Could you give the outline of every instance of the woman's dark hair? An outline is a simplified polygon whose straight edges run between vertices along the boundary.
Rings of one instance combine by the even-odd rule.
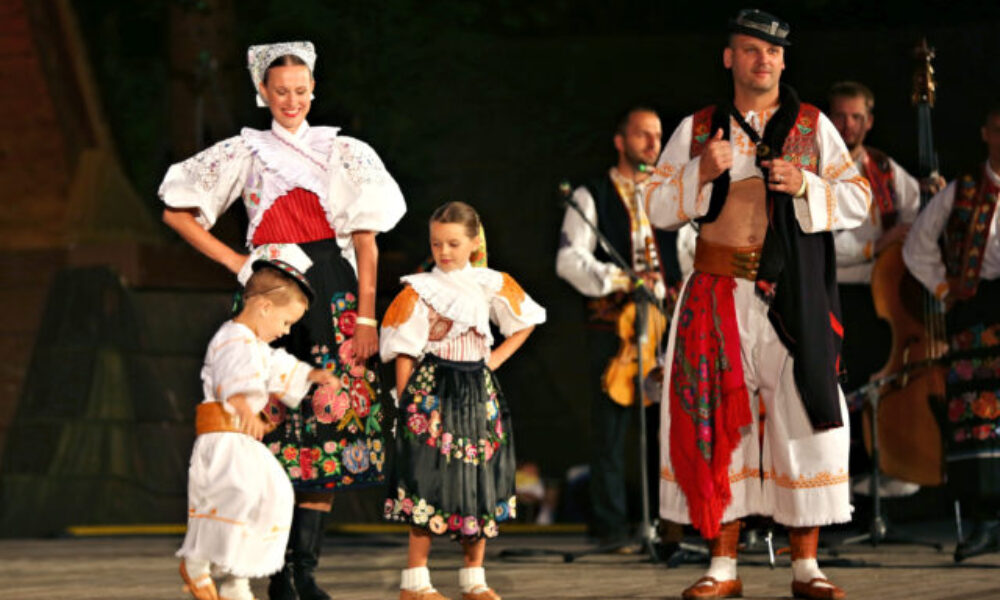
[[[278,57],[270,63],[265,71],[262,81],[266,86],[269,73],[272,68],[286,66],[306,66],[308,69],[308,64],[303,59],[296,55],[292,54],[286,54]]]

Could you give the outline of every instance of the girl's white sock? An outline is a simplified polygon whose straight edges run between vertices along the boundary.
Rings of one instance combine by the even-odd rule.
[[[485,579],[485,571],[483,567],[468,567],[459,569],[459,582],[462,593],[472,593],[488,589]]]
[[[401,589],[412,591],[433,590],[429,574],[428,568],[424,566],[405,569],[401,571]]]

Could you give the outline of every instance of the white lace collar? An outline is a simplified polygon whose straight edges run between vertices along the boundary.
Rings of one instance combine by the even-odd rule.
[[[467,265],[461,269],[445,272],[436,267],[430,272],[404,276],[401,281],[410,285],[423,301],[439,314],[453,321],[462,329],[474,328],[479,334],[491,337],[489,322],[490,312],[490,302],[493,296],[502,285],[502,274],[487,268],[479,268]]]
[[[331,156],[339,129],[334,127],[312,127],[304,120],[294,135],[273,120],[271,129],[266,131],[244,128],[240,135],[267,173],[261,193],[261,204],[253,211],[247,237],[249,244],[263,216],[277,198],[297,187],[315,193],[332,223],[327,197],[329,193]]]

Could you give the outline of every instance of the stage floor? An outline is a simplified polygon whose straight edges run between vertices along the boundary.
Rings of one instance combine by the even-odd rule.
[[[70,538],[42,540],[0,540],[0,599],[26,600],[62,598],[103,600],[122,599],[184,599],[173,553],[181,541],[177,536],[129,537]],[[588,555],[566,564],[560,555],[501,559],[503,549],[551,549],[566,553],[587,548],[581,535],[516,534],[504,535],[488,544],[487,574],[489,583],[507,600],[610,599],[656,599],[679,598],[681,590],[702,575],[703,565],[687,564],[668,569],[662,564],[653,564],[643,555]],[[947,599],[1000,598],[1000,554],[984,555],[957,565],[952,562],[953,532],[946,523],[906,527],[905,532],[931,536],[945,544],[943,552],[917,545],[843,546],[835,557],[824,551],[819,558],[826,573],[855,599]],[[392,600],[398,596],[399,571],[405,560],[405,534],[332,535],[327,538],[317,578],[336,600]],[[746,598],[789,598],[791,573],[787,555],[777,557],[777,569],[769,569],[765,553],[749,553],[742,556],[740,570]],[[461,557],[456,544],[443,540],[437,543],[431,561],[432,579],[439,590],[454,600],[461,599],[456,580]],[[253,586],[260,600],[266,600],[265,580],[257,580]],[[824,537],[832,541],[845,534],[833,532]]]

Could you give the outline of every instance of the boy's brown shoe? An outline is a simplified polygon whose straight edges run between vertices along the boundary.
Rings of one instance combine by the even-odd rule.
[[[191,594],[196,600],[220,600],[214,583],[211,578],[210,574],[207,573],[193,580],[187,573],[184,560],[180,560],[179,572],[185,584],[183,590]]]

